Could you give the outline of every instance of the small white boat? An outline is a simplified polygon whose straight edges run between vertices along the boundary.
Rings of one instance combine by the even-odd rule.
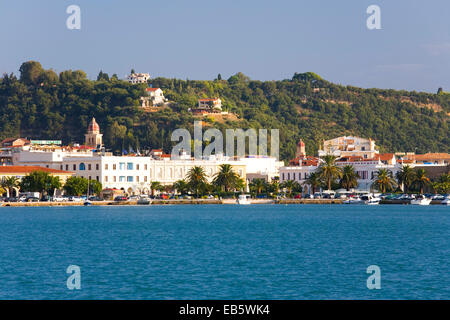
[[[443,205],[445,205],[450,206],[450,197],[448,197],[444,199],[441,203]]]
[[[364,201],[362,200],[358,197],[352,197],[348,199],[343,202],[345,204],[364,204]]]
[[[410,200],[410,204],[413,205],[430,205],[430,204],[432,200],[427,198],[423,196],[420,196],[414,199]]]
[[[144,197],[142,196],[138,198],[137,203],[139,205],[148,205],[152,202],[151,201],[149,197]]]
[[[237,204],[243,205],[247,205],[251,204],[250,199],[250,195],[239,195],[238,199],[237,200]]]

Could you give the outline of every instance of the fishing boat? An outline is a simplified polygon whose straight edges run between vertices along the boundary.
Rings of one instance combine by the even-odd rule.
[[[237,204],[243,205],[247,205],[251,204],[250,199],[250,195],[248,195],[242,194],[241,196],[240,194],[237,200]]]
[[[417,198],[410,200],[410,204],[413,205],[430,205],[430,204],[432,200],[427,198],[423,196],[418,196]]]

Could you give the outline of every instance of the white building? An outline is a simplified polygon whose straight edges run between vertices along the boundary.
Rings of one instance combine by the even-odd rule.
[[[208,98],[204,99],[199,99],[198,101],[198,105],[197,110],[202,111],[221,111],[222,109],[222,102],[220,98]]]
[[[142,107],[145,107],[158,106],[162,105],[167,101],[164,96],[163,91],[162,89],[158,88],[146,88],[147,97],[141,97],[140,102]]]
[[[374,158],[377,153],[378,155],[378,150],[376,150],[375,143],[372,139],[368,139],[352,136],[344,136],[333,139],[324,141],[322,150],[318,150],[319,157],[322,157],[326,155],[333,155],[337,157],[360,156],[365,159],[370,159]]]
[[[127,81],[133,84],[144,83],[145,83],[150,79],[150,75],[147,73],[133,73],[129,75],[128,75],[126,79],[126,81]]]

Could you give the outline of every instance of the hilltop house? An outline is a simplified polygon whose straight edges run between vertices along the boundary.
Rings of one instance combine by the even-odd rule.
[[[129,83],[136,84],[141,83],[145,83],[150,79],[150,75],[147,73],[133,73],[129,75],[128,75],[126,79]]]

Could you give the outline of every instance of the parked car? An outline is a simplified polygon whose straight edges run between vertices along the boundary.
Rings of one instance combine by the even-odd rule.
[[[89,199],[91,201],[102,201],[102,199],[100,197],[96,196],[90,196]]]
[[[19,198],[17,197],[9,197],[8,199],[7,197],[5,201],[8,202],[19,202]]]
[[[80,202],[84,200],[80,197],[75,196],[71,196],[70,198],[69,196],[69,201],[78,202]]]
[[[66,201],[68,200],[61,196],[56,196],[51,199],[55,202],[61,202]]]
[[[37,197],[28,197],[26,200],[26,202],[39,202],[39,198]]]
[[[124,196],[116,196],[114,199],[114,201],[127,201],[128,199],[128,197]]]

